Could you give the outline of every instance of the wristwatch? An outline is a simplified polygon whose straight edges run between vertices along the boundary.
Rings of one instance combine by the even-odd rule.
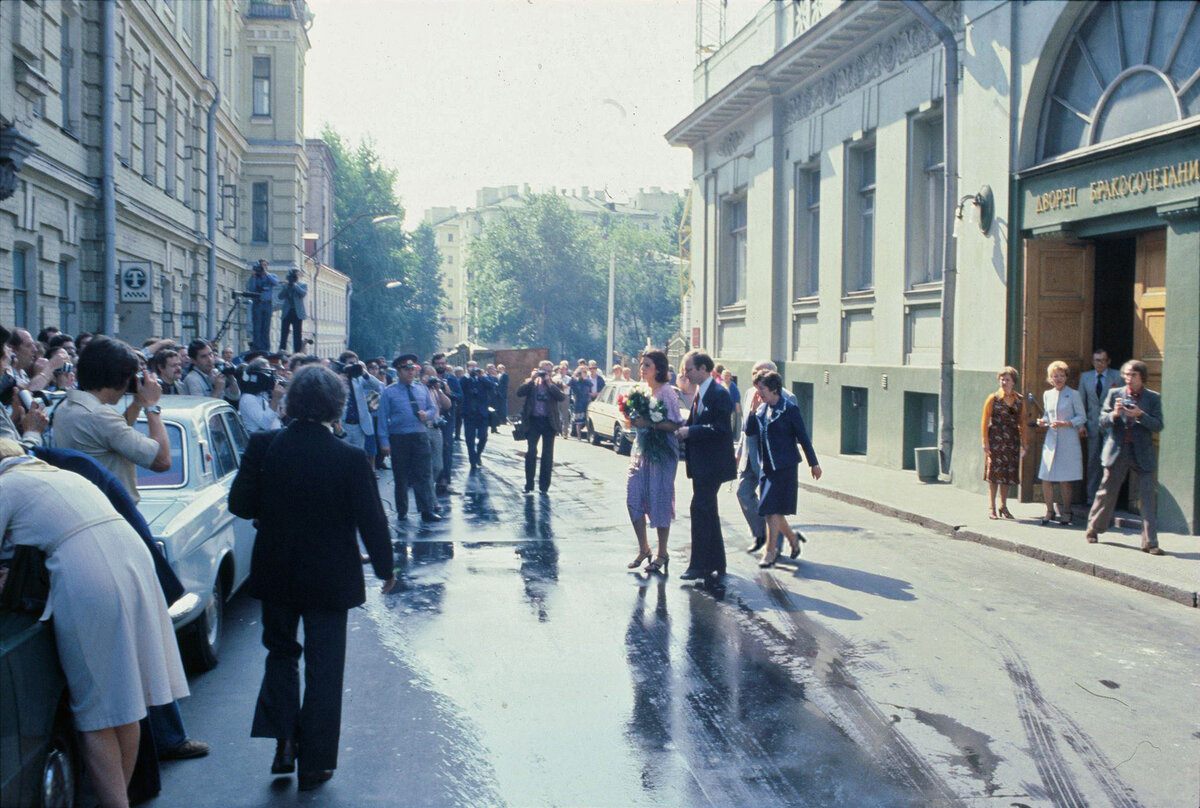
[[[149,406],[143,408],[144,413],[148,414],[153,413],[157,414],[161,414],[162,410],[161,406],[157,404]]]

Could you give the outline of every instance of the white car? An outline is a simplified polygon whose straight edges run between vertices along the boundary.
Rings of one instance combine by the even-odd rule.
[[[224,603],[241,587],[249,573],[256,532],[251,522],[235,516],[228,510],[228,494],[249,438],[237,413],[227,402],[213,398],[169,395],[161,397],[162,417],[171,445],[171,468],[161,473],[138,467],[139,507],[156,540],[187,592],[170,609],[184,659],[194,671],[208,671],[216,665],[223,631]],[[145,434],[149,432],[144,416],[135,427]]]

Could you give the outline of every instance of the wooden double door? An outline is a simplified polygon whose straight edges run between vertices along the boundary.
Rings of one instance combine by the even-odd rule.
[[[1037,474],[1046,430],[1032,425],[1041,412],[1041,392],[1048,388],[1046,369],[1052,361],[1063,360],[1071,367],[1067,385],[1078,389],[1081,373],[1090,369],[1098,320],[1103,318],[1103,329],[1108,336],[1128,329],[1132,336],[1125,351],[1110,349],[1115,366],[1131,357],[1146,362],[1149,372],[1146,386],[1161,392],[1161,383],[1166,301],[1166,230],[1162,229],[1141,233],[1126,239],[1133,267],[1109,269],[1115,261],[1101,260],[1104,271],[1097,275],[1097,249],[1106,260],[1112,257],[1104,251],[1119,249],[1115,242],[1052,239],[1026,240],[1025,247],[1022,389],[1034,397],[1026,406],[1030,425],[1030,446],[1022,465],[1020,499],[1026,502],[1042,499]],[[1113,292],[1124,305],[1113,305]],[[1081,502],[1082,485],[1074,498]]]

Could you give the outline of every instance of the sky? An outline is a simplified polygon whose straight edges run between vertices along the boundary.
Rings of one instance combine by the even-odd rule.
[[[405,208],[405,227],[416,227],[431,206],[472,207],[479,187],[530,184],[531,190],[605,188],[616,201],[626,201],[641,188],[657,186],[684,194],[691,180],[691,151],[667,145],[663,134],[692,111],[696,0],[308,0],[314,15],[305,78],[305,132],[315,138],[327,122],[352,143],[369,136],[386,163],[398,169],[397,191]]]

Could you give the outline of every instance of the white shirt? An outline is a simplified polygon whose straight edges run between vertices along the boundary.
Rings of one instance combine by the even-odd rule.
[[[698,389],[694,401],[693,408],[698,416],[704,409],[703,403],[703,399],[713,381],[711,374],[701,384]]]
[[[243,394],[239,402],[238,409],[244,425],[249,432],[253,433],[269,431],[281,428],[282,424],[279,415],[270,408],[268,394],[259,393],[257,394]]]

